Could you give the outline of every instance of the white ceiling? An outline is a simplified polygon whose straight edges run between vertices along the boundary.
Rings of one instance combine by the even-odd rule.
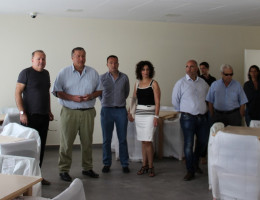
[[[32,12],[38,12],[38,17],[45,16],[78,17],[93,19],[131,20],[144,21],[155,21],[164,22],[187,23],[208,24],[229,25],[254,26],[260,26],[260,0],[1,0],[0,5],[0,14],[17,15],[28,15]]]

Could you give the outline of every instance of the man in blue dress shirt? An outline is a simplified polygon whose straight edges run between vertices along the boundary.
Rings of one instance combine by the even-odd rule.
[[[128,157],[127,136],[127,125],[128,123],[126,107],[126,100],[129,94],[129,80],[127,75],[123,73],[118,70],[119,65],[118,61],[118,57],[114,55],[110,55],[107,59],[108,72],[100,76],[101,81],[104,88],[101,96],[100,97],[102,106],[101,113],[101,123],[103,135],[103,162],[104,166],[102,170],[103,173],[107,173],[110,171],[110,167],[112,163],[111,147],[111,143],[114,126],[114,123],[116,126],[117,134],[119,142],[119,154],[120,160],[122,167],[124,173],[129,173],[128,163],[129,155]]]
[[[225,126],[229,125],[238,126],[242,126],[242,118],[245,112],[245,105],[248,101],[243,89],[238,81],[232,80],[233,73],[233,69],[229,64],[225,64],[221,66],[221,71],[222,79],[213,82],[207,95],[206,100],[209,104],[209,108],[210,114],[212,118],[212,124],[216,122],[222,122]]]
[[[186,76],[177,81],[173,89],[172,98],[172,103],[174,107],[177,111],[181,113],[180,123],[184,136],[184,151],[186,163],[187,173],[184,178],[185,181],[191,181],[195,176],[195,172],[202,173],[201,169],[199,167],[199,159],[207,146],[209,129],[208,119],[207,110],[208,112],[206,101],[205,101],[209,86],[202,78],[198,77],[198,66],[196,60],[189,60],[186,65]],[[194,153],[193,151],[194,139],[195,134],[196,135],[197,141]]]
[[[77,134],[79,134],[81,143],[82,159],[82,174],[98,179],[99,175],[93,171],[92,154],[92,147],[94,123],[94,119],[96,115],[96,111],[94,107],[96,99],[95,98],[101,95],[103,88],[98,74],[96,70],[88,66],[85,66],[86,56],[85,50],[81,47],[77,47],[73,49],[71,54],[73,63],[72,65],[65,68],[60,71],[55,81],[52,93],[59,98],[59,102],[62,106],[60,117],[61,133],[61,137],[59,153],[59,166],[60,176],[62,180],[71,182],[72,180],[69,174],[72,161],[72,147]]]

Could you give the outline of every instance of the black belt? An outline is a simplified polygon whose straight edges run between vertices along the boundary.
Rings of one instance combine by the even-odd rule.
[[[237,111],[239,111],[240,108],[235,108],[235,109],[228,111],[222,111],[215,109],[215,112],[222,114],[229,114],[233,113]]]
[[[92,108],[82,108],[72,109],[75,110],[85,111],[88,110],[93,109],[95,107],[90,107]]]
[[[189,116],[196,117],[203,117],[208,113],[202,114],[193,115],[191,114],[186,112],[182,112],[180,113],[185,114]]]
[[[117,108],[115,109],[125,108],[125,106],[120,106],[122,107],[118,106],[113,106],[115,107],[107,107],[110,108]]]

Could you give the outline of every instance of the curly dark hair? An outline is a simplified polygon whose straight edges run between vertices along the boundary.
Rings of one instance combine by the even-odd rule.
[[[141,73],[144,67],[145,66],[147,65],[149,69],[149,78],[153,78],[155,73],[153,65],[150,61],[140,61],[140,62],[136,64],[136,69],[135,74],[136,72],[136,77],[138,80],[142,80],[142,75]]]
[[[258,66],[257,65],[254,65],[250,66],[250,67],[248,71],[248,79],[251,80],[252,80],[250,73],[250,71],[253,67],[254,70],[255,68],[258,73],[257,81],[258,80],[260,80],[260,71]]]

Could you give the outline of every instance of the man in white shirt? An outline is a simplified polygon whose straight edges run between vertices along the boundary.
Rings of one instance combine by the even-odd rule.
[[[186,162],[187,173],[184,178],[185,181],[191,181],[195,176],[195,172],[202,173],[201,169],[199,167],[199,158],[203,152],[207,145],[209,128],[207,113],[208,108],[205,100],[209,88],[207,83],[197,75],[198,70],[198,66],[196,60],[189,60],[186,65],[186,76],[177,81],[173,89],[172,98],[172,103],[174,107],[177,111],[181,113],[180,123],[184,136],[184,151]],[[197,138],[197,144],[193,153],[194,139],[195,134]]]

